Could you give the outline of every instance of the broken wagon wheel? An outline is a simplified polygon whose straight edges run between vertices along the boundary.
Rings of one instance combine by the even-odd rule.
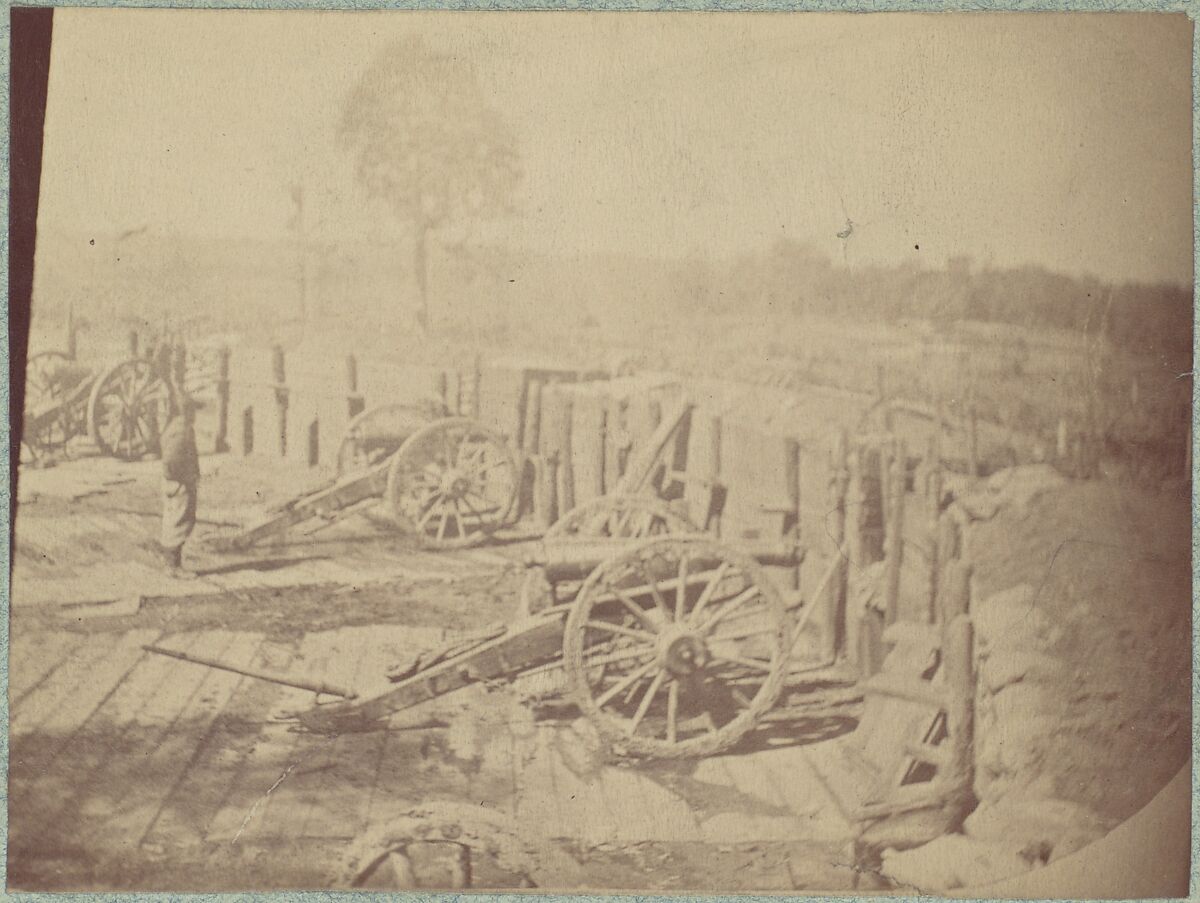
[[[630,494],[598,497],[574,508],[549,527],[543,536],[544,541],[567,540],[574,538],[643,538],[662,535],[697,534],[702,532],[687,518],[670,507],[666,502],[655,496]],[[522,585],[519,611],[526,615],[537,611],[556,601],[553,587],[547,582],[543,568],[529,568]]]
[[[437,549],[470,546],[485,540],[507,523],[515,506],[519,485],[519,470],[510,449],[501,437],[468,418],[455,417],[430,423],[409,437],[394,456],[389,467],[385,501],[388,511],[402,527],[413,533],[424,546]]]
[[[791,644],[791,624],[780,595],[754,559],[704,537],[660,537],[604,561],[585,581],[565,622],[564,665],[574,701],[616,751],[654,757],[706,756],[734,744],[774,705],[785,683]]]
[[[404,441],[430,422],[446,416],[445,404],[432,398],[384,405],[366,409],[350,420],[339,445],[336,460],[338,477],[363,470],[388,458],[400,448]]]
[[[138,460],[147,455],[160,453],[159,437],[170,410],[170,388],[151,362],[143,359],[130,359],[115,365],[99,377],[92,389],[87,406],[87,424],[90,437],[101,453],[126,460]]]

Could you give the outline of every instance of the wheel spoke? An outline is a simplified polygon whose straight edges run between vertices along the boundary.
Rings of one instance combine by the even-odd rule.
[[[672,681],[668,691],[667,728],[667,742],[673,744],[677,742],[678,718],[679,684],[677,681]]]
[[[678,566],[678,584],[676,588],[676,602],[674,619],[678,622],[682,622],[686,597],[688,569],[688,556],[685,550],[680,555]]]
[[[724,605],[707,621],[697,629],[703,633],[708,633],[731,613],[747,602],[761,594],[758,586],[753,584]]]
[[[726,634],[716,635],[709,636],[709,643],[717,643],[723,641],[734,641],[775,634],[778,628],[771,626],[764,627]]]
[[[713,597],[718,587],[724,579],[731,566],[730,562],[722,561],[718,567],[712,579],[702,592],[689,617],[689,623],[695,625],[700,614],[704,608]]]
[[[417,524],[419,530],[423,528],[428,521],[434,516],[437,510],[436,505],[436,500],[435,498],[421,514]]]
[[[646,611],[637,604],[636,600],[609,581],[605,581],[605,585],[618,600],[645,626],[653,633],[658,633],[658,625],[649,616]]]
[[[634,563],[634,566],[639,573],[646,581],[646,586],[649,590],[662,613],[665,620],[672,620],[672,613],[657,585],[657,580],[647,573],[643,562],[639,560]]]
[[[484,476],[496,469],[502,467],[508,467],[509,463],[506,459],[501,458],[490,463],[491,464],[483,463],[475,472],[475,476]]]
[[[639,725],[646,715],[653,700],[665,680],[665,671],[658,671],[645,693],[627,729],[628,733],[635,734]]]
[[[711,655],[713,659],[739,665],[748,668],[758,670],[769,673],[773,670],[772,662],[719,653],[714,651]]]
[[[436,536],[437,541],[442,541],[445,537],[446,528],[450,512],[444,508]]]
[[[631,638],[645,643],[653,644],[657,641],[654,634],[615,624],[602,621],[588,620],[585,624],[588,628],[611,633]]]
[[[607,690],[600,696],[595,699],[596,707],[601,708],[617,695],[643,678],[655,666],[655,662],[651,660],[635,669]]]
[[[653,649],[627,647],[617,651],[606,653],[589,655],[587,661],[597,664],[607,664],[620,662],[656,654]]]

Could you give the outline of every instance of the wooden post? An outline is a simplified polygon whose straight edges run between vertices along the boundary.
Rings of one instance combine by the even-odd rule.
[[[522,450],[529,454],[536,454],[540,445],[540,441],[542,406],[541,402],[542,394],[542,382],[532,379],[527,385],[525,411],[525,420],[522,435]]]
[[[581,387],[581,391],[572,394],[570,446],[573,473],[574,503],[583,504],[604,494],[604,428],[605,404],[601,397]]]
[[[131,329],[128,334],[128,353],[130,358],[137,359],[139,352],[139,335],[137,329]]]
[[[903,534],[906,480],[906,450],[903,442],[893,443],[888,486],[890,496],[887,508],[888,518],[885,530],[886,554],[885,612],[887,625],[894,624],[899,618],[899,608],[900,584],[904,544]]]
[[[223,345],[218,351],[218,367],[216,384],[217,398],[217,411],[218,421],[215,440],[215,451],[220,453],[229,451],[228,438],[228,423],[231,388],[230,375],[231,350],[227,345]]]
[[[445,370],[438,371],[437,384],[437,392],[444,411],[450,411],[449,399],[448,376]]]
[[[346,393],[348,419],[352,419],[360,414],[365,408],[365,400],[359,392],[359,378],[357,357],[353,353],[346,355],[346,377],[347,395]]]
[[[622,448],[625,431],[622,399],[617,394],[612,394],[607,397],[605,415],[604,456],[604,493],[611,493],[618,483],[621,475],[627,448]]]
[[[859,637],[863,613],[856,604],[851,606],[849,572],[866,566],[864,529],[866,512],[865,507],[866,499],[863,480],[863,468],[864,448],[860,444],[848,451],[848,486],[845,509],[845,545],[847,557],[847,609],[845,617],[846,633],[845,642],[846,648],[856,665],[862,666],[862,651],[859,641]]]
[[[849,482],[847,463],[848,439],[846,429],[841,429],[831,451],[829,489],[829,502],[830,512],[827,522],[827,528],[833,541],[832,554],[835,558],[837,570],[832,578],[823,600],[813,600],[813,604],[822,604],[824,608],[824,622],[822,626],[822,638],[826,659],[833,659],[845,650],[846,627],[845,621],[848,569],[844,554],[846,527],[846,499]]]
[[[949,760],[940,773],[939,779],[960,790],[966,790],[974,784],[974,725],[975,679],[973,663],[973,626],[969,615],[958,614],[944,626],[942,645],[947,693],[946,717],[948,734]]]
[[[481,416],[481,396],[482,368],[480,355],[476,354],[473,358],[471,372],[470,411],[470,416],[474,419],[478,420]]]
[[[272,366],[276,404],[277,418],[276,422],[279,453],[282,457],[287,455],[287,431],[288,391],[286,384],[286,375],[285,354],[283,348],[277,344],[272,347]]]
[[[181,393],[187,394],[187,364],[186,347],[181,341],[171,347],[171,365],[172,379]]]
[[[534,515],[539,529],[544,532],[556,521],[556,501],[557,463],[555,458],[538,455],[532,458],[534,465]]]
[[[791,510],[789,517],[790,522],[789,538],[799,547],[801,540],[801,448],[799,441],[788,436],[784,441],[786,469],[787,467],[786,480]],[[801,566],[799,562],[792,570],[792,589],[801,590]]]
[[[708,490],[707,494],[709,502],[704,524],[699,525],[705,530],[712,533],[718,539],[721,535],[721,516],[724,503],[724,490],[721,480],[721,462],[723,427],[722,418],[718,415],[711,415],[708,422],[709,432],[708,468],[704,476],[708,483]]]
[[[77,358],[77,327],[74,314],[74,304],[69,302],[67,312],[66,345],[66,353],[68,358],[73,361]]]
[[[928,581],[926,620],[931,624],[937,623],[937,596],[940,570],[941,552],[939,545],[943,475],[941,467],[940,454],[934,447],[935,443],[931,441],[929,451],[932,463],[927,475],[927,490],[926,494],[927,512],[927,538],[929,550],[927,577]]]
[[[464,401],[464,372],[460,369],[456,369],[454,372],[454,413],[458,416],[465,416]]]
[[[972,479],[980,476],[979,459],[978,430],[977,406],[973,400],[969,405],[967,414],[968,442],[968,465],[969,475]]]
[[[574,469],[572,463],[573,450],[571,430],[573,411],[572,399],[569,394],[560,390],[559,395],[560,401],[557,421],[553,426],[556,433],[555,442],[558,454],[557,481],[557,505],[560,518],[575,507]]]

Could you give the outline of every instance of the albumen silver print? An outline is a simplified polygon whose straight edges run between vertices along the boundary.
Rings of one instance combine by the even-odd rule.
[[[1136,896],[1187,894],[1188,830],[1140,831],[1170,786],[1186,797],[1191,756],[1192,22],[1185,14],[943,14],[291,11],[60,8],[14,19],[14,60],[37,34],[44,64],[13,78],[14,182],[13,318],[28,316],[22,392],[14,391],[15,485],[11,583],[8,889],[15,891],[509,890],[1035,896]],[[1116,874],[1114,847],[1155,851]]]

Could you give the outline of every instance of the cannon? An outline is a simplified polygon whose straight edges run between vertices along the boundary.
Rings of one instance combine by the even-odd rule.
[[[302,728],[327,733],[380,729],[391,715],[476,683],[512,680],[551,668],[564,670],[570,697],[616,753],[643,757],[672,758],[710,755],[735,743],[775,705],[793,672],[791,652],[805,617],[796,620],[762,566],[793,566],[803,557],[803,549],[786,542],[736,549],[703,535],[665,535],[640,538],[541,543],[526,565],[541,570],[551,584],[578,583],[575,597],[509,624],[492,627],[394,668],[388,676],[393,686],[364,698],[352,688],[331,688],[303,676],[253,672],[152,646],[148,650],[341,698],[293,715]],[[827,668],[827,663],[803,670]]]
[[[66,453],[68,445],[76,437],[87,436],[102,455],[133,461],[159,453],[159,433],[167,418],[170,406],[170,385],[150,361],[138,358],[124,360],[98,373],[77,363],[66,354],[54,350],[32,355],[27,366],[25,411],[22,433],[22,444],[29,460],[38,461],[53,453]]]
[[[317,529],[360,511],[381,519],[414,538],[419,545],[434,550],[467,547],[485,541],[512,520],[520,485],[520,469],[504,438],[467,417],[446,416],[440,401],[392,404],[364,411],[350,422],[337,452],[337,476],[269,509],[264,516],[235,533],[212,537],[209,544],[218,551],[241,551],[307,521],[318,521]]]

